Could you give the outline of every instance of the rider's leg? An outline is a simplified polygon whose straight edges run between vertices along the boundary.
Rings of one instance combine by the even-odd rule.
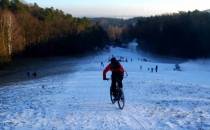
[[[119,88],[123,88],[122,80],[121,80],[119,81],[118,82]]]
[[[123,76],[122,75],[118,75],[117,82],[120,88],[123,88],[122,79],[123,81]]]
[[[122,79],[123,81],[123,76],[122,75],[118,75],[117,81],[119,88],[123,88]],[[121,97],[121,89],[120,91],[119,95],[120,93],[119,97]]]
[[[117,81],[115,75],[112,75],[112,80],[111,87],[114,97],[116,97],[116,85]]]

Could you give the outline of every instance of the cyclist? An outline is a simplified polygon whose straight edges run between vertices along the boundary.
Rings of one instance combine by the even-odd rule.
[[[125,70],[124,69],[118,60],[114,57],[112,58],[111,59],[111,63],[107,65],[103,72],[103,80],[109,80],[106,78],[106,74],[109,70],[110,71],[112,72],[111,79],[112,79],[111,88],[114,94],[115,99],[116,101],[116,83],[118,83],[118,85],[121,89],[123,87],[122,82],[124,75]]]

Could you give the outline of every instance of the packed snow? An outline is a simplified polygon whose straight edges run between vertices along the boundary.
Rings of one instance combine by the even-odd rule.
[[[78,130],[86,129],[91,130],[112,130],[116,129],[123,130],[210,130],[210,67],[210,60],[185,61],[180,59],[164,58],[157,57],[138,52],[132,47],[129,49],[116,47],[94,56],[89,56],[78,59],[65,58],[56,62],[51,66],[43,66],[39,68],[35,67],[38,72],[37,77],[31,77],[27,80],[19,80],[0,85],[0,130]],[[123,59],[122,64],[128,73],[128,77],[125,77],[123,81],[126,102],[125,107],[122,111],[115,105],[111,104],[109,92],[110,81],[102,81],[102,72],[104,65],[108,65],[108,59],[113,55]],[[10,76],[14,80],[20,76],[27,76],[22,72],[8,75],[7,80]],[[174,71],[175,64],[179,64],[182,71]],[[158,72],[153,68],[158,64]],[[52,71],[57,73],[46,75]],[[5,78],[1,76],[0,80]]]

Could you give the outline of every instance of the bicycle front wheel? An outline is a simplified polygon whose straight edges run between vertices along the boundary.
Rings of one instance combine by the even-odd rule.
[[[123,107],[124,109],[125,103],[124,93],[122,89],[120,89],[120,96],[118,102],[118,106],[122,111]]]
[[[115,100],[114,93],[112,90],[112,87],[110,87],[110,98],[113,105],[115,102],[115,101],[114,98]]]

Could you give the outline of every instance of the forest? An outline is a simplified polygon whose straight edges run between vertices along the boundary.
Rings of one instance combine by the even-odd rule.
[[[168,56],[172,56],[184,58],[203,58],[210,57],[210,15],[209,11],[200,11],[196,10],[192,11],[175,13],[159,15],[147,17],[138,17],[130,19],[125,20],[121,19],[104,19],[106,18],[95,19],[95,21],[99,22],[104,29],[107,33],[110,41],[118,43],[126,43],[131,41],[136,38],[139,44],[139,48],[146,51],[160,55]]]
[[[143,18],[139,18],[137,23],[130,31],[130,35],[131,33],[133,38],[137,38],[141,49],[161,55],[170,56],[174,56],[184,58],[205,58],[210,56],[210,14],[209,12],[194,10],[196,11],[182,12],[170,14],[166,14],[158,16],[147,17]]]
[[[68,55],[71,56],[83,54],[87,52],[94,52],[102,49],[109,43],[113,43],[120,46],[123,43],[127,43],[136,38],[139,44],[139,48],[159,55],[180,57],[185,58],[198,58],[202,57],[205,58],[210,56],[210,13],[206,11],[197,11],[199,10],[183,12],[146,17],[140,17],[124,20],[125,19],[105,18],[77,18],[58,9],[50,8],[42,8],[35,3],[30,5],[19,0],[0,0],[0,65],[12,61],[13,58],[21,57],[54,56],[64,56]]]
[[[49,56],[70,55],[78,55],[82,53],[93,51],[101,49],[105,46],[105,43],[108,39],[106,32],[98,25],[91,22],[86,18],[76,18],[69,14],[65,14],[63,11],[56,9],[52,8],[43,8],[39,7],[36,3],[32,4],[28,4],[24,3],[19,0],[1,0],[0,3],[0,64],[11,61],[15,57]]]

